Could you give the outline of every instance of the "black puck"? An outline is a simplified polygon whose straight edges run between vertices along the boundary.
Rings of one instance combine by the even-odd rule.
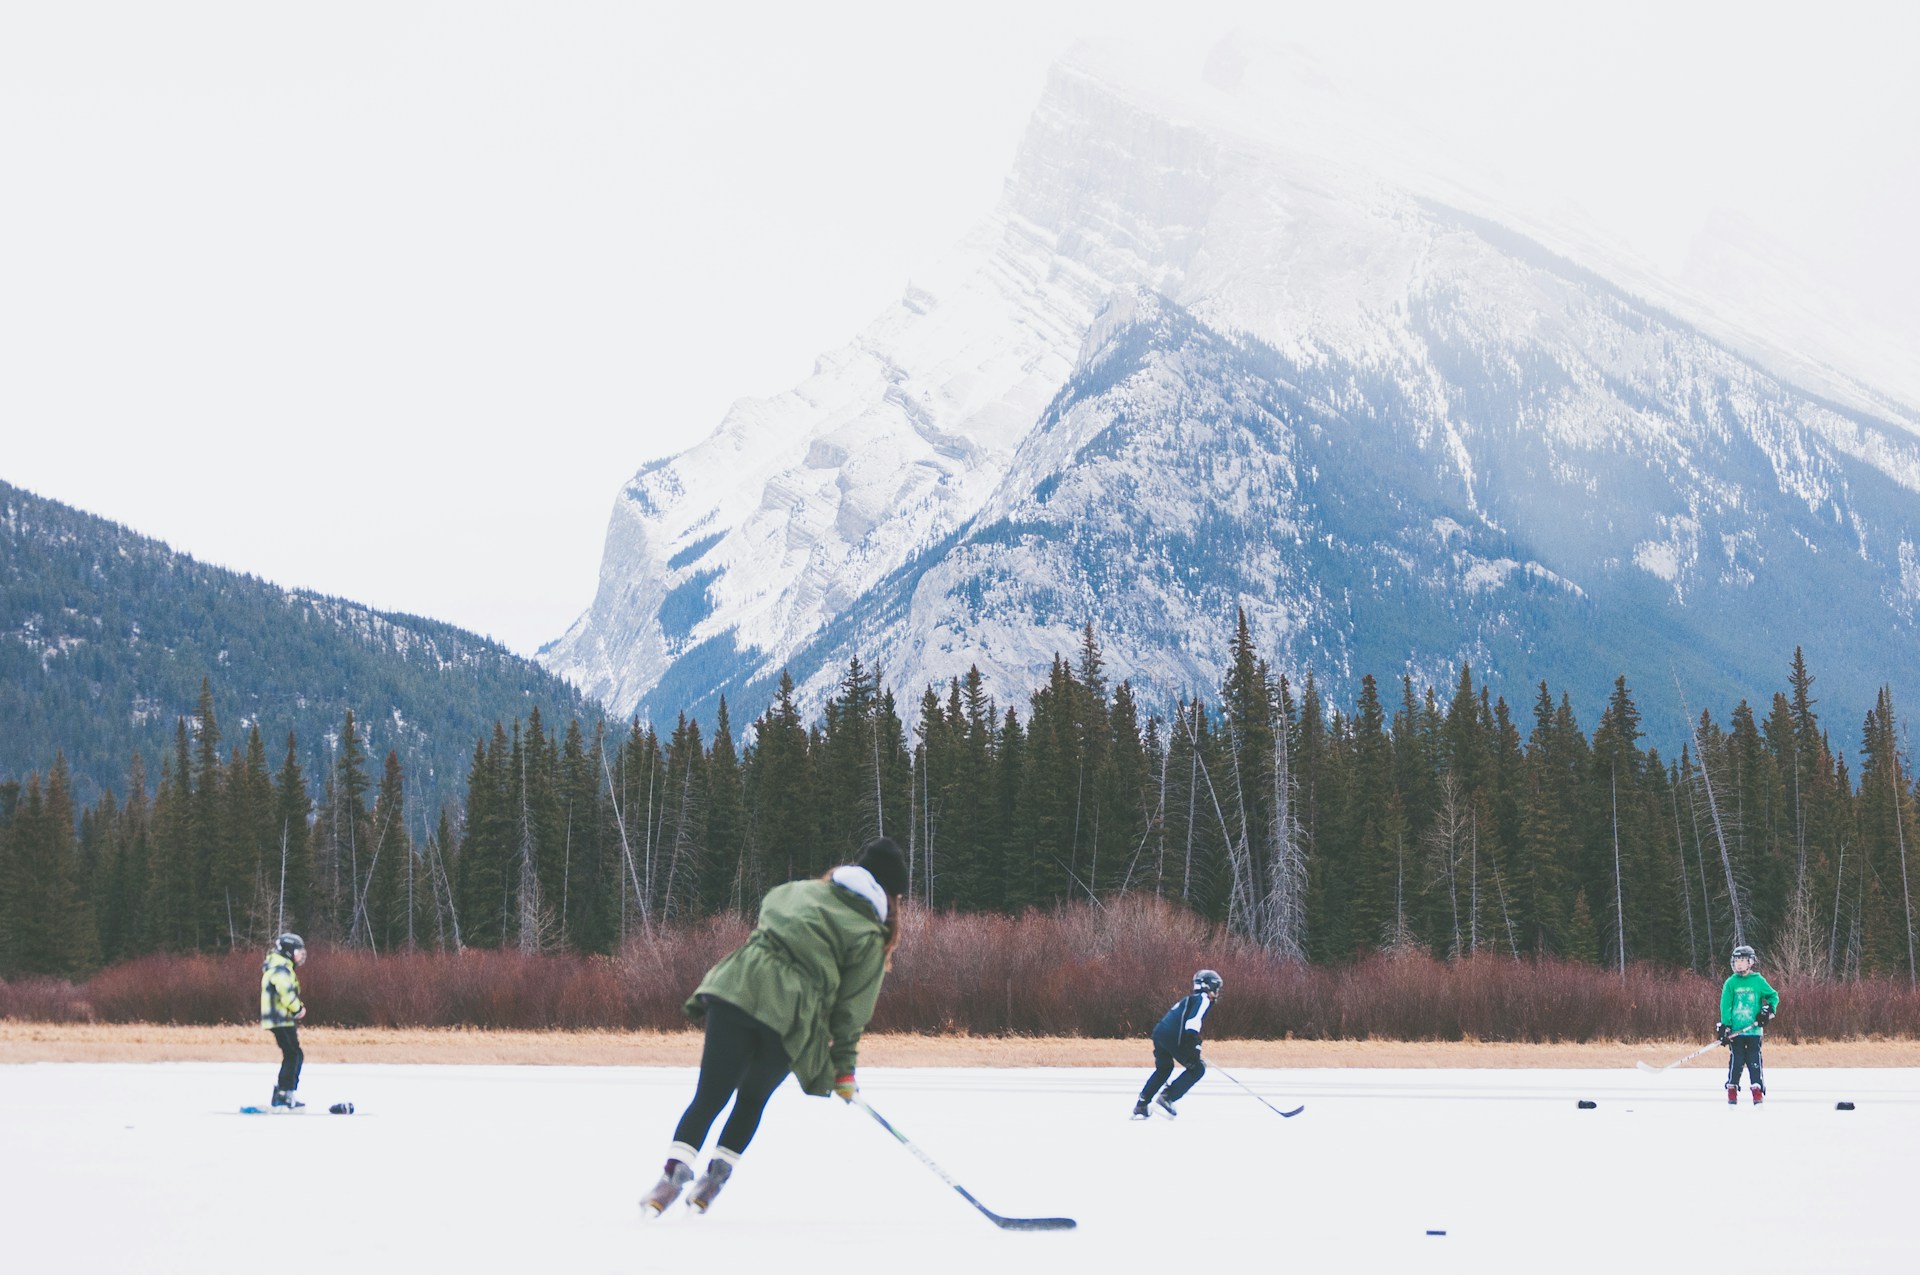
[[[1840,1101],[1836,1103],[1836,1110],[1851,1111],[1855,1109],[1855,1104],[1850,1101]]]
[[[1581,1099],[1577,1102],[1578,1109],[1593,1109],[1597,1107],[1597,1103],[1593,1100]]]

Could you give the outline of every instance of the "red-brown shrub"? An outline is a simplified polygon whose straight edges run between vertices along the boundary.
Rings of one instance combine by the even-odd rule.
[[[1225,935],[1184,910],[1146,896],[1014,916],[905,911],[902,940],[871,1026],[874,1031],[1125,1037],[1143,1036],[1202,966],[1220,970],[1227,989],[1209,1027],[1218,1037],[1539,1042],[1706,1038],[1718,1010],[1719,978],[1635,964],[1624,972],[1558,960],[1480,956],[1445,963],[1426,955],[1376,955],[1340,968],[1280,962],[1249,941]],[[375,955],[359,950],[317,950],[301,972],[312,1023],[344,1026],[671,1030],[687,1025],[681,1005],[711,964],[746,939],[748,922],[729,916],[656,928],[610,957],[486,950]],[[215,1024],[257,1021],[259,954],[150,956],[104,970],[80,989],[41,980],[0,985],[0,1017]],[[1773,1034],[1794,1041],[1920,1033],[1920,994],[1905,984],[1879,981],[1778,983],[1785,1006]]]
[[[149,955],[110,967],[93,976],[82,988],[98,1019],[112,1023],[141,1022],[206,1025],[259,1021],[260,954],[234,953],[226,955]]]
[[[87,1022],[93,1019],[93,1012],[83,992],[65,980],[39,977],[31,977],[12,981],[0,980],[0,1018],[44,1022]]]

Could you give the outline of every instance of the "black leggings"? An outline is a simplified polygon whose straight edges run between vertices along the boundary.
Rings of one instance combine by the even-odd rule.
[[[1734,1035],[1729,1042],[1730,1059],[1727,1085],[1737,1086],[1744,1065],[1753,1090],[1765,1093],[1765,1086],[1763,1078],[1761,1051],[1763,1037],[1751,1034]]]
[[[765,1106],[792,1066],[778,1033],[730,1003],[708,997],[703,1051],[696,1094],[675,1128],[674,1140],[696,1148],[702,1147],[711,1125],[731,1096],[734,1106],[719,1136],[719,1146],[736,1154],[743,1152],[756,1133]]]
[[[281,1051],[282,1059],[276,1087],[283,1091],[291,1092],[297,1089],[304,1056],[298,1040],[298,1030],[296,1026],[283,1026],[270,1029]]]
[[[1165,1051],[1156,1043],[1154,1050],[1155,1069],[1141,1092],[1141,1101],[1150,1100],[1171,1074],[1177,1061],[1185,1070],[1166,1090],[1167,1102],[1177,1102],[1204,1075],[1206,1068],[1196,1047],[1187,1047],[1174,1052]]]

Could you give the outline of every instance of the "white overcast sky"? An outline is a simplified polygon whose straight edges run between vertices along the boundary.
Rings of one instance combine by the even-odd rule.
[[[637,466],[699,441],[738,397],[782,391],[857,330],[990,209],[1050,63],[1083,36],[1135,43],[1197,69],[1206,47],[1237,26],[1304,48],[1356,92],[1403,101],[1428,126],[1675,272],[1711,212],[1729,209],[1783,245],[1867,327],[1910,332],[1920,287],[1919,18],[1907,4],[1268,3],[987,0],[950,4],[234,3],[61,2],[0,4],[0,478],[115,520],[219,565],[477,629],[525,653],[561,633],[592,597],[607,512]]]

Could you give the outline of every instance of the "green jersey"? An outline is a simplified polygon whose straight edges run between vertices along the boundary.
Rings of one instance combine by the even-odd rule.
[[[1763,1029],[1756,1020],[1763,1004],[1768,1007],[1770,1015],[1779,1009],[1780,996],[1758,972],[1732,974],[1723,985],[1720,1008],[1720,1020],[1736,1034],[1763,1035]]]

